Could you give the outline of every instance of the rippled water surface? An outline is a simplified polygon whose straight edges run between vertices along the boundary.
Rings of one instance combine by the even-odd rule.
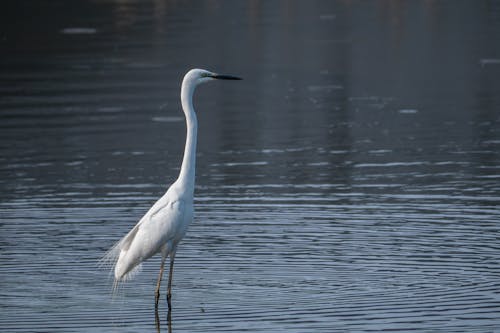
[[[155,332],[153,293],[160,262],[158,256],[144,263],[142,272],[113,298],[107,270],[97,269],[97,262],[111,245],[128,231],[177,176],[184,146],[185,126],[178,99],[181,76],[192,66],[243,76],[245,81],[211,83],[200,88],[196,95],[199,124],[196,200],[196,218],[178,251],[174,278],[172,332],[368,332],[373,331],[500,332],[500,13],[499,1],[361,1],[84,1],[55,1],[6,1],[0,28],[0,330],[7,332]],[[161,330],[167,331],[166,300],[161,297]]]

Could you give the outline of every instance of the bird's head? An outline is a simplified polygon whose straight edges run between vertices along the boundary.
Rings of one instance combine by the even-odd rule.
[[[181,101],[184,111],[193,109],[192,104],[192,97],[194,93],[195,88],[200,84],[206,82],[214,80],[240,80],[242,79],[234,76],[217,74],[206,70],[200,69],[191,69],[184,77],[181,88]]]
[[[218,79],[223,80],[241,80],[241,78],[229,75],[224,75],[211,72],[206,70],[200,69],[191,69],[184,77],[183,82],[183,86],[192,86],[193,88],[202,83]]]

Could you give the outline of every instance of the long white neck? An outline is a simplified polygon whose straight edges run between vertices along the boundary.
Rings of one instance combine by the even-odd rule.
[[[193,105],[193,100],[194,86],[184,84],[184,81],[181,90],[181,103],[186,119],[187,130],[185,147],[183,159],[179,177],[177,181],[181,183],[185,189],[189,189],[191,196],[194,191],[195,177],[196,151],[197,137],[197,119]]]

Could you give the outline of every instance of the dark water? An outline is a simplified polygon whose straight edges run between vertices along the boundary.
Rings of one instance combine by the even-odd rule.
[[[108,273],[95,267],[100,256],[133,225],[177,176],[184,143],[185,128],[178,99],[180,80],[188,68],[197,67],[243,76],[245,81],[215,83],[201,87],[195,96],[200,126],[197,169],[196,218],[177,254],[171,329],[175,332],[368,332],[373,331],[500,332],[500,1],[143,1],[3,1],[0,42],[0,328],[4,332],[155,332],[153,294],[160,258],[149,259],[142,272],[113,299]],[[166,330],[166,301],[162,299],[162,330]]]

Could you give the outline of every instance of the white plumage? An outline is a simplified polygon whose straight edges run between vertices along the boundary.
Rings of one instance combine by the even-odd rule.
[[[140,267],[141,263],[157,253],[161,253],[162,258],[155,296],[155,309],[158,309],[159,290],[166,258],[170,255],[170,270],[167,294],[168,306],[171,310],[171,285],[175,255],[179,243],[184,236],[193,218],[194,209],[193,204],[195,177],[196,147],[197,135],[197,120],[192,101],[194,90],[198,84],[216,79],[239,80],[237,77],[216,74],[202,69],[192,69],[184,77],[181,88],[181,103],[186,119],[187,131],[185,149],[179,177],[170,187],[167,191],[149,210],[141,219],[103,258],[103,262],[110,262],[114,264],[115,287],[118,283],[127,279]]]

